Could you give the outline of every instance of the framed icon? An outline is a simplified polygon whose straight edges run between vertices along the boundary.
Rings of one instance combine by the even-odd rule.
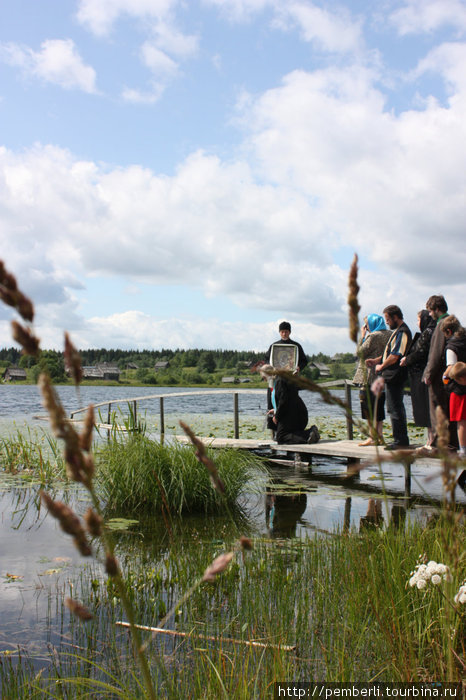
[[[293,344],[276,343],[271,346],[270,358],[269,361],[272,366],[277,369],[281,369],[293,371],[298,367],[298,347]]]

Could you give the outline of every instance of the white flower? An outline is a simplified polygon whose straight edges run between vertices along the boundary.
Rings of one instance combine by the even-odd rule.
[[[431,583],[434,585],[438,585],[440,584],[442,579],[441,578],[438,574],[433,574],[431,578]]]
[[[415,586],[417,582],[417,578],[416,576],[412,576],[409,580],[409,585],[410,587],[414,587]]]
[[[423,578],[419,578],[416,584],[418,589],[422,589],[426,587],[427,583],[427,581]]]
[[[438,563],[433,560],[432,560],[428,562],[427,567],[430,568],[436,568]]]
[[[460,586],[458,593],[455,595],[454,599],[455,603],[465,604],[466,602],[466,582]]]

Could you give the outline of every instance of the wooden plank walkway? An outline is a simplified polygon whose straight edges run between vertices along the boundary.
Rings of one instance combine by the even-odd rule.
[[[273,453],[297,453],[301,455],[321,456],[345,458],[350,462],[361,462],[368,461],[374,463],[379,455],[386,459],[390,453],[381,447],[359,447],[356,441],[348,440],[322,440],[315,444],[298,444],[292,445],[278,444],[272,440],[245,439],[202,437],[198,438],[208,447],[215,449],[232,448],[257,451],[262,450],[269,450]],[[423,457],[416,460],[416,463],[428,466],[440,466],[439,459]],[[183,435],[169,436],[184,444],[190,443],[189,438]]]

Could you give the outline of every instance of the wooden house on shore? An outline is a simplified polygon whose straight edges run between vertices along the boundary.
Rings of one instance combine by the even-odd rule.
[[[15,367],[8,367],[3,374],[3,378],[5,382],[14,381],[24,381],[27,379],[27,375],[26,370],[21,368]]]

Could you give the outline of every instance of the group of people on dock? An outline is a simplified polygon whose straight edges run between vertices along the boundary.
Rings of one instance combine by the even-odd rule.
[[[420,310],[417,315],[419,330],[414,337],[404,321],[402,311],[398,306],[390,305],[383,310],[383,315],[371,314],[365,318],[358,345],[359,362],[354,381],[360,388],[361,414],[369,421],[370,435],[361,445],[371,445],[383,442],[382,429],[385,416],[385,398],[392,425],[393,441],[385,449],[409,449],[409,440],[404,402],[404,388],[409,381],[414,422],[416,426],[427,428],[427,443],[417,450],[431,456],[437,451],[439,420],[448,420],[449,437],[448,448],[459,452],[460,457],[466,457],[466,332],[456,316],[449,314],[445,298],[441,295],[433,295],[427,300],[425,309]]]
[[[438,447],[438,431],[442,417],[448,421],[449,437],[448,449],[457,451],[462,458],[466,458],[466,332],[456,316],[449,314],[445,298],[441,295],[433,295],[427,301],[425,307],[417,313],[419,331],[413,337],[400,308],[395,305],[388,305],[381,314],[373,313],[365,317],[357,348],[359,360],[353,381],[360,389],[361,416],[368,421],[368,438],[359,444],[363,446],[383,443],[383,425],[386,404],[391,421],[393,441],[384,447],[392,450],[409,449],[410,445],[404,401],[405,387],[409,382],[415,426],[427,428],[427,443],[417,450],[424,454],[433,455]],[[268,400],[268,427],[273,430],[277,443],[298,444],[318,442],[320,435],[315,425],[307,429],[308,415],[306,407],[300,396],[296,384],[279,375],[269,379]],[[261,369],[266,372],[274,368],[286,368],[296,372],[302,371],[307,364],[307,358],[301,345],[290,338],[291,325],[286,320],[279,325],[280,340],[270,346]]]

